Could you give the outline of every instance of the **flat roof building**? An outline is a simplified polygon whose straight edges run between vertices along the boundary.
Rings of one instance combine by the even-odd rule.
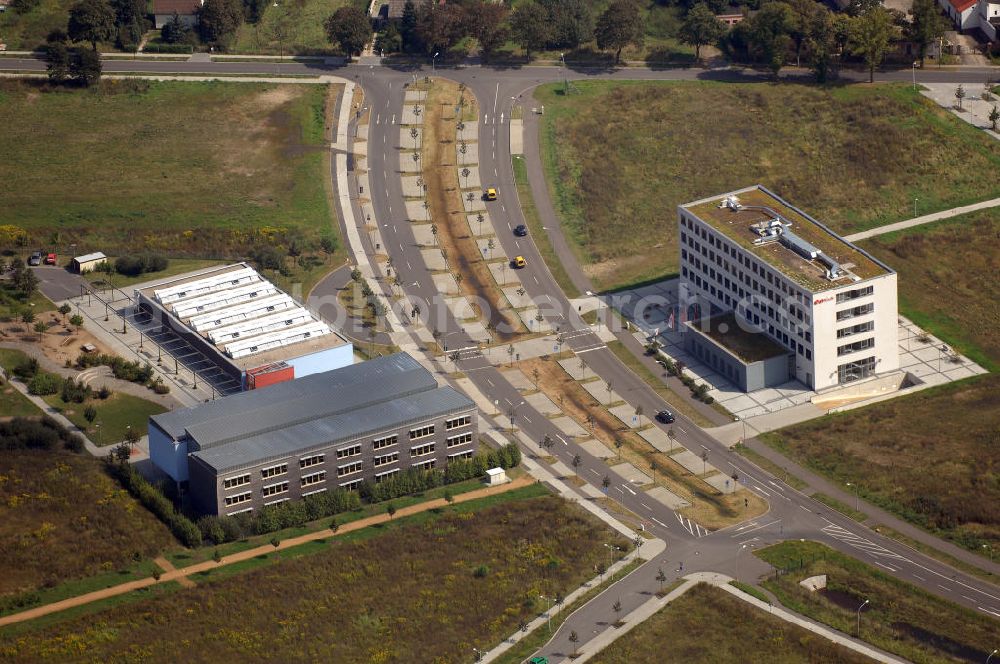
[[[150,456],[156,466],[181,483],[186,482],[195,507],[208,514],[232,514],[334,488],[357,489],[363,480],[376,483],[409,468],[444,468],[451,459],[472,457],[478,438],[475,404],[470,399],[448,386],[439,387],[433,375],[406,353],[396,354],[282,383],[264,390],[243,392],[195,407],[150,417],[149,434]]]
[[[781,384],[795,377],[815,391],[898,369],[896,274],[891,268],[760,185],[678,206],[681,275],[680,296],[689,335],[684,336],[687,348],[708,365],[747,391]]]
[[[139,308],[206,357],[246,390],[283,380],[339,368],[353,363],[353,346],[329,326],[244,262],[157,282],[136,291]],[[266,368],[272,370],[270,382],[253,380]]]

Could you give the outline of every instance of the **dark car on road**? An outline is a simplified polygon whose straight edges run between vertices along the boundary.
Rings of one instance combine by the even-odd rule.
[[[660,422],[665,424],[669,424],[674,423],[675,419],[674,415],[671,411],[667,410],[662,410],[656,413],[655,419]]]
[[[520,237],[527,236],[528,232],[527,227],[522,224],[516,226],[513,230],[514,235]]]
[[[39,250],[35,250],[30,256],[28,260],[28,265],[37,266],[41,264],[42,260],[42,252]]]

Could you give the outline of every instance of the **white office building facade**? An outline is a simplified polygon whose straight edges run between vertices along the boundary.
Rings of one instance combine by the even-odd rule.
[[[796,379],[812,389],[819,391],[899,370],[898,336],[897,275],[890,268],[760,185],[678,206],[681,310],[697,335],[698,319],[731,312],[743,330],[764,334],[787,351],[787,380]],[[702,358],[726,376],[726,364],[740,359],[720,349],[716,357]],[[773,386],[785,381],[777,379],[765,386]]]

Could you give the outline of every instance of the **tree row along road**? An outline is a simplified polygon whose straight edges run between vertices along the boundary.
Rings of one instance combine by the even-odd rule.
[[[117,596],[154,585],[160,582],[179,581],[192,575],[230,565],[311,542],[326,539],[386,522],[397,517],[403,517],[447,506],[449,502],[441,498],[401,508],[392,516],[382,514],[347,523],[339,527],[335,533],[329,528],[282,541],[277,547],[267,544],[224,556],[217,562],[210,560],[163,573],[158,581],[150,577],[129,582],[41,606],[22,612],[0,617],[0,627],[33,619],[49,614],[84,605],[100,600]],[[453,496],[454,503],[459,503],[499,494],[530,485],[535,481],[526,475],[503,485],[479,489]]]
[[[770,502],[770,512],[754,521],[700,537],[671,510],[633,490],[626,479],[570,441],[540,413],[524,403],[520,394],[487,359],[473,351],[463,353],[458,366],[501,413],[515,412],[516,426],[524,436],[536,442],[548,435],[558,442],[550,453],[566,464],[580,456],[579,476],[597,488],[606,474],[611,480],[611,494],[642,519],[651,533],[668,541],[670,564],[662,561],[628,577],[616,591],[622,593],[623,613],[632,610],[643,601],[658,567],[676,571],[677,561],[686,561],[686,569],[735,571],[743,545],[759,546],[791,538],[809,538],[884,567],[893,574],[937,594],[980,611],[1000,613],[1000,591],[989,584],[967,576],[877,534],[804,495],[747,462],[682,416],[674,426],[679,442],[697,454],[707,450],[710,462],[725,472],[736,471],[750,488]],[[569,73],[559,68],[530,68],[497,74],[487,69],[472,68],[447,72],[447,76],[468,86],[480,102],[479,133],[479,165],[481,181],[498,185],[498,201],[489,205],[489,214],[501,245],[498,255],[524,255],[529,264],[521,273],[523,286],[535,302],[553,302],[561,313],[547,316],[548,323],[566,335],[566,346],[580,355],[596,375],[613,386],[631,404],[651,414],[666,405],[646,383],[627,369],[576,314],[546,268],[531,239],[514,237],[511,228],[524,222],[514,190],[509,148],[509,116],[512,101],[540,82]],[[437,293],[405,217],[399,170],[399,126],[392,119],[401,117],[405,87],[415,74],[382,69],[377,74],[367,69],[361,78],[371,116],[368,137],[368,156],[375,215],[403,287],[411,301],[433,302]],[[689,70],[662,72],[632,69],[611,74],[610,78],[695,78],[707,73]],[[467,337],[458,322],[448,315],[441,328],[451,348],[475,347],[479,340]],[[553,653],[567,645],[558,638],[552,643]],[[728,77],[742,78],[740,74],[720,72]],[[571,79],[587,76],[571,71]],[[526,136],[525,145],[537,150]],[[565,629],[577,629],[573,621]]]

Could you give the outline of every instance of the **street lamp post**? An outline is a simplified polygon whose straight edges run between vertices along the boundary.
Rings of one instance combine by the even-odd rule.
[[[860,638],[860,620],[861,612],[864,607],[869,604],[870,600],[866,599],[859,607],[857,611],[857,637]]]
[[[985,664],[989,664],[989,663],[993,656],[997,654],[997,653],[1000,649],[994,649],[989,655],[986,660]]]
[[[432,72],[435,71],[436,67],[436,58],[438,57],[439,53],[440,52],[435,52],[432,57]]]
[[[476,661],[482,661],[484,654],[482,651],[475,647],[471,648],[476,654]]]
[[[609,565],[608,570],[610,575],[609,580],[613,581],[613,572],[612,567],[614,563],[614,551],[619,548],[615,545],[604,543],[603,545],[609,549]]]
[[[546,613],[548,621],[548,630],[551,635],[551,614],[552,600],[542,595],[538,596],[544,600],[549,602],[549,606]]]
[[[992,547],[991,547],[987,544],[983,544],[982,547],[988,551],[990,562],[992,563],[993,559],[992,558]]]
[[[914,211],[913,215],[915,219],[917,216],[917,204],[919,199],[916,196],[914,199]]]
[[[912,76],[913,85],[913,89],[916,90],[915,71],[916,65],[916,61],[913,61],[911,66]]]
[[[853,487],[855,494],[856,499],[855,510],[856,512],[860,512],[859,495],[859,489],[857,484],[848,482],[846,485],[848,487]]]

